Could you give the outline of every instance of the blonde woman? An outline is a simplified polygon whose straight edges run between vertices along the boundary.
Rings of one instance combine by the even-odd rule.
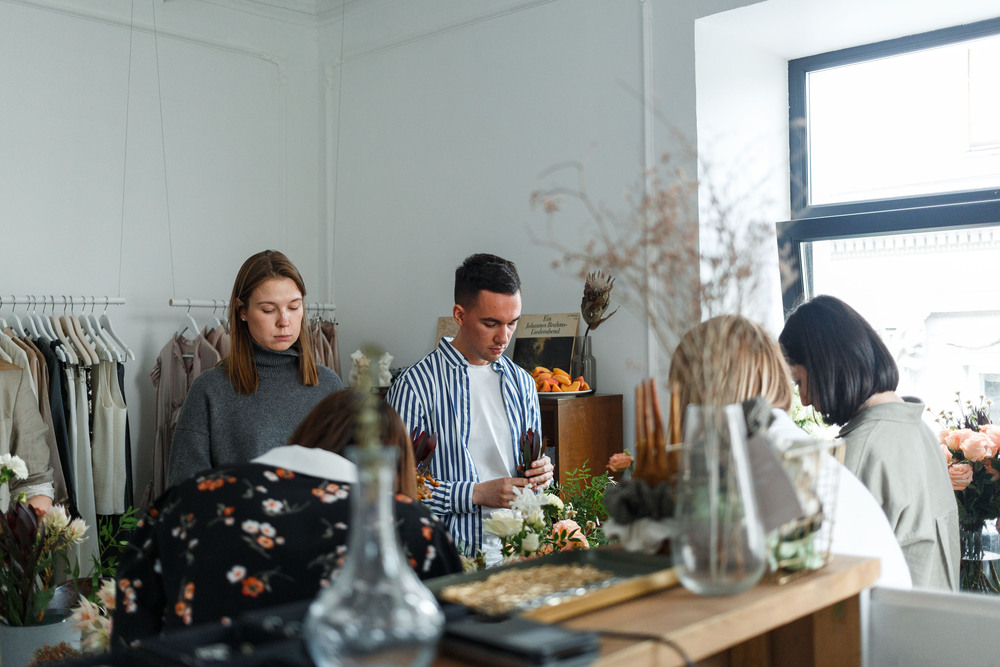
[[[669,373],[670,390],[679,396],[677,418],[682,420],[687,404],[727,405],[758,397],[764,397],[772,407],[771,419],[765,434],[773,447],[781,451],[796,441],[809,440],[810,436],[798,427],[788,414],[793,398],[791,375],[780,346],[762,326],[742,316],[727,315],[710,319],[689,330],[682,339],[673,356]],[[877,585],[910,588],[913,583],[903,553],[885,516],[875,498],[854,474],[830,457],[825,464],[837,466],[839,483],[831,546],[832,552],[880,558],[882,575]]]

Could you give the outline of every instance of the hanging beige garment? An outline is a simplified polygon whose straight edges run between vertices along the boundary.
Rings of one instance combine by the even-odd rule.
[[[11,454],[23,459],[30,475],[24,480],[13,480],[8,484],[0,485],[0,505],[4,510],[8,507],[11,493],[16,497],[21,491],[28,497],[53,494],[53,472],[44,438],[46,427],[41,418],[28,384],[28,372],[19,367],[6,363],[0,365],[0,454]]]
[[[96,513],[100,515],[121,514],[125,512],[125,441],[126,407],[117,382],[117,368],[115,362],[102,360],[94,369],[93,396],[93,426],[92,451],[93,481]]]
[[[23,349],[15,343],[11,337],[4,332],[0,332],[0,348],[5,354],[4,360],[10,361],[24,370],[28,371],[27,378],[33,394],[37,402],[38,393],[34,377],[30,371],[30,362],[27,355]]]
[[[221,358],[218,351],[200,334],[194,339],[190,340],[180,336],[173,336],[160,352],[150,378],[156,390],[154,447],[153,452],[153,468],[150,482],[143,494],[140,505],[147,509],[152,506],[152,502],[166,490],[168,465],[172,437],[177,418],[191,383],[201,372],[217,365]]]
[[[317,364],[325,366],[332,369],[333,359],[333,352],[329,342],[326,338],[321,329],[319,322],[315,322],[310,325],[310,338],[312,345],[314,354]]]
[[[226,330],[224,326],[219,326],[209,330],[207,328],[202,332],[208,342],[214,347],[219,354],[221,359],[225,358],[230,355],[231,346],[230,335]]]
[[[338,343],[337,338],[337,323],[324,320],[320,322],[321,329],[333,352],[332,366],[328,366],[341,376],[341,367]]]
[[[40,384],[41,378],[41,365],[44,365],[44,360],[40,358],[40,354],[27,343],[25,339],[15,336],[11,336],[11,341],[16,345],[22,349],[26,356],[28,364],[27,369],[30,372],[36,395],[40,404],[41,400]]]

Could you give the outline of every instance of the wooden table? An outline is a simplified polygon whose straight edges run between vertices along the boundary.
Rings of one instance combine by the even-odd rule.
[[[880,565],[877,559],[837,556],[826,567],[783,585],[767,581],[740,595],[724,597],[698,596],[681,587],[668,589],[566,620],[563,626],[579,630],[607,630],[658,635],[674,641],[699,665],[827,665],[840,667],[861,664],[861,637],[859,593],[872,585],[879,575]],[[677,654],[663,643],[650,640],[605,639],[596,665],[603,667],[667,667],[684,664]],[[440,667],[464,664],[442,655],[434,664]]]
[[[602,474],[611,455],[623,450],[623,396],[619,394],[598,394],[564,397],[553,397],[547,394],[539,394],[543,438],[547,440],[547,446],[553,449],[550,455],[555,465],[556,478],[560,485],[565,485],[567,473],[586,465],[594,476]]]

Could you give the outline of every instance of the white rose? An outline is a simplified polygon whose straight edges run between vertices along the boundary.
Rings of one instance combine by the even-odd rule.
[[[521,544],[522,549],[526,555],[532,553],[538,550],[540,543],[539,535],[533,532],[526,535]]]
[[[544,496],[544,504],[554,506],[557,510],[562,511],[565,507],[564,503],[559,496],[554,494],[546,493]]]
[[[5,468],[13,473],[14,478],[19,479],[26,479],[28,475],[26,464],[21,458],[15,455],[8,454],[0,455],[0,468]]]
[[[531,508],[530,512],[524,515],[524,523],[538,530],[542,530],[544,527],[544,513],[540,506],[539,507]]]
[[[511,510],[502,509],[496,511],[489,517],[483,520],[483,527],[486,532],[502,538],[514,535],[521,531],[523,524],[521,518]]]

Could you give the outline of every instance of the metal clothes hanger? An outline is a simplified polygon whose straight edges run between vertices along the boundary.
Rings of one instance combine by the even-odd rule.
[[[111,338],[124,352],[125,357],[129,360],[135,360],[136,356],[115,332],[109,316],[107,313],[107,308],[109,304],[109,299],[106,299],[105,310],[99,318],[99,323],[103,330],[107,332]]]
[[[183,336],[186,332],[190,331],[191,333],[190,339],[196,338],[199,333],[199,326],[191,314],[190,310],[191,306],[189,304],[187,311],[178,328],[176,336],[179,338]]]
[[[82,313],[78,318],[84,333],[88,336],[90,341],[97,352],[99,359],[103,361],[115,362],[120,360],[120,354],[114,346],[109,344],[101,334],[101,328],[93,314],[94,304],[97,298],[92,297],[91,301],[92,311],[89,315],[86,312],[86,299],[84,296],[84,304]]]
[[[49,316],[50,323],[57,338],[62,344],[54,347],[57,354],[63,362],[74,366],[79,364],[79,360],[75,352],[73,345],[63,327],[60,317],[55,314],[53,296],[53,314]],[[64,313],[66,305],[66,298],[64,295]]]
[[[18,336],[23,337],[27,335],[23,324],[19,316],[13,311],[16,308],[17,300],[13,294],[11,298],[12,302],[12,312],[13,324],[12,329]]]

